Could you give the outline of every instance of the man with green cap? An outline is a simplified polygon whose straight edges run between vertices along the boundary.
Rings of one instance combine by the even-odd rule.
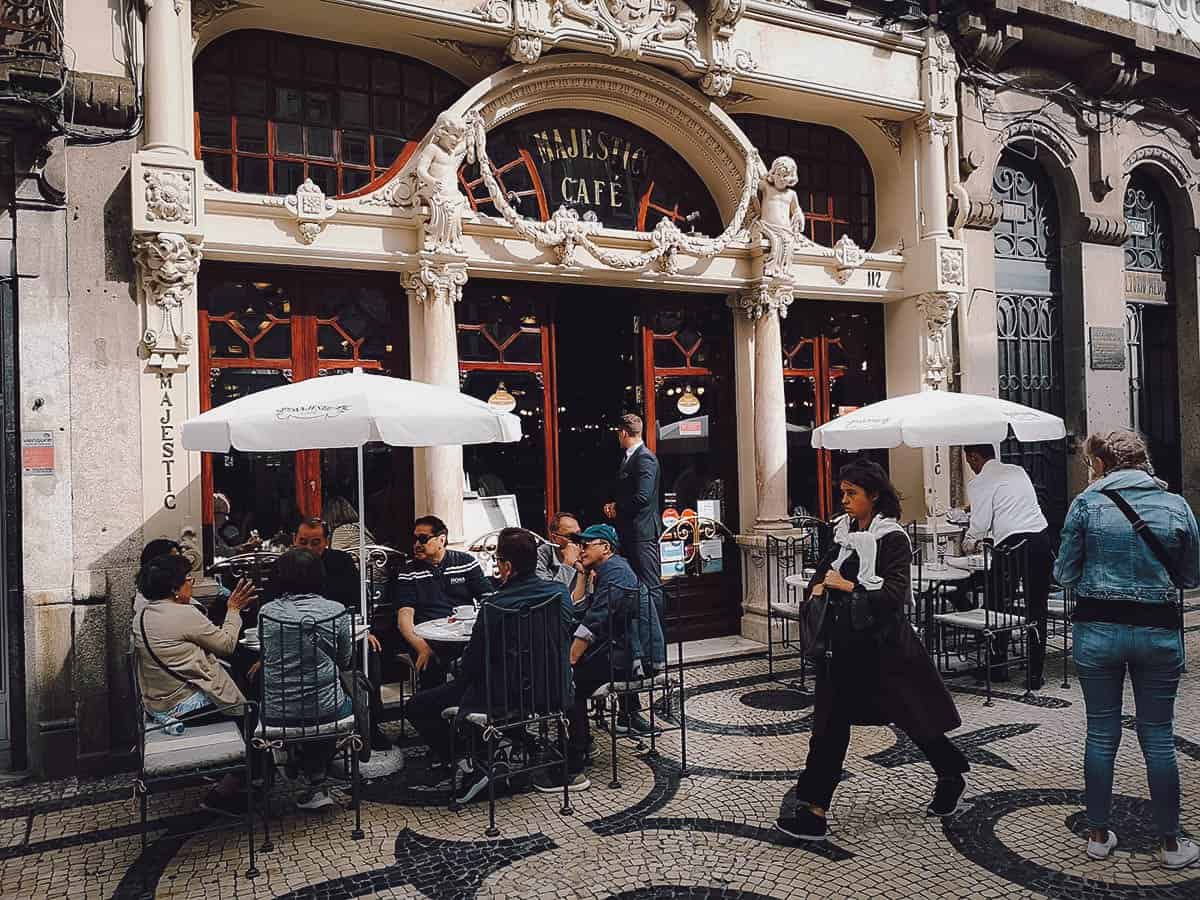
[[[580,561],[593,583],[592,593],[582,603],[570,656],[574,670],[575,698],[570,718],[570,769],[581,768],[586,758],[589,730],[587,715],[587,702],[596,689],[610,680],[608,645],[611,641],[618,667],[632,667],[634,646],[629,633],[613,633],[613,614],[622,625],[627,623],[631,603],[638,603],[639,581],[626,559],[618,554],[620,546],[615,529],[607,524],[590,525],[581,534],[582,549]]]

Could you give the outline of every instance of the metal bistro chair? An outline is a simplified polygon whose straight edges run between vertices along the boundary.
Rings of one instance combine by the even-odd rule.
[[[1060,636],[1063,656],[1063,675],[1062,688],[1069,688],[1069,666],[1071,653],[1072,631],[1075,597],[1073,589],[1065,588],[1052,588],[1047,603],[1047,624],[1046,645],[1048,649],[1051,638],[1056,635]]]
[[[232,589],[239,579],[243,578],[253,583],[258,589],[261,596],[267,596],[267,590],[273,574],[274,566],[281,554],[263,551],[240,554],[218,561],[209,568],[209,574],[219,579],[226,588]]]
[[[498,574],[495,556],[499,535],[503,529],[497,529],[478,536],[469,542],[465,548],[467,552],[476,557],[485,575],[494,579]],[[539,546],[548,542],[545,538],[527,529],[523,529],[533,536]]]
[[[805,689],[807,661],[794,642],[799,633],[793,634],[793,624],[799,621],[799,605],[803,598],[803,588],[787,582],[790,577],[807,581],[832,542],[832,526],[819,519],[805,517],[794,522],[794,527],[803,533],[783,537],[769,534],[766,539],[766,586],[768,625],[768,674],[772,680],[801,690]],[[775,662],[800,659],[800,682],[796,683],[775,678]]]
[[[384,627],[395,628],[394,620],[395,614],[394,605],[389,594],[395,574],[408,559],[407,555],[396,549],[385,545],[367,545],[367,577],[368,621],[375,631],[376,622],[386,617],[390,620]],[[381,708],[387,712],[397,708],[402,738],[405,733],[405,709],[407,700],[416,691],[417,675],[412,658],[404,651],[396,653],[394,661],[400,663],[404,670],[403,680],[379,684]],[[357,550],[350,552],[357,566],[359,561]]]
[[[686,692],[684,682],[683,639],[676,640],[676,663],[672,667],[663,627],[666,621],[679,616],[682,604],[683,579],[674,579],[664,584],[654,585],[640,584],[638,588],[619,592],[610,601],[610,636],[602,650],[607,654],[609,665],[609,682],[596,690],[591,697],[607,708],[611,750],[612,777],[610,788],[620,788],[617,747],[619,739],[634,741],[639,752],[646,750],[644,736],[638,733],[618,734],[617,717],[623,698],[648,695],[650,756],[656,756],[658,734],[678,731],[680,735],[681,776],[687,776]],[[679,699],[678,722],[663,728],[656,723],[656,693],[661,699],[664,711],[675,714],[672,696],[677,690]],[[655,659],[656,633],[662,635],[662,659]],[[668,598],[675,598],[674,608],[665,609]]]
[[[993,705],[991,697],[992,652],[997,637],[1004,634],[1024,639],[1022,655],[1014,657],[1015,643],[1010,640],[1008,665],[1024,662],[1026,666],[1026,694],[1031,693],[1030,671],[1028,656],[1028,632],[1035,627],[1028,618],[1023,592],[1028,580],[1028,548],[1025,540],[1010,547],[991,549],[985,544],[985,572],[983,607],[966,611],[934,615],[943,633],[947,628],[977,635],[980,639],[975,643],[976,665],[984,667],[986,684],[985,706]],[[960,657],[971,652],[960,649]]]
[[[351,835],[356,841],[364,836],[361,826],[359,752],[370,742],[365,706],[367,691],[359,681],[361,674],[353,670],[356,659],[352,610],[345,610],[321,620],[306,617],[300,621],[283,621],[260,611],[259,633],[262,650],[262,667],[259,680],[261,718],[251,744],[256,750],[287,752],[320,742],[332,745],[331,757],[337,753],[348,754],[351,783],[355,821]],[[325,659],[334,666],[340,679],[342,672],[350,672],[353,689],[346,692],[354,702],[355,709],[348,715],[334,719],[322,718],[318,711],[317,667]],[[272,849],[270,830],[270,789],[273,773],[269,773],[264,818],[264,850]],[[280,696],[281,702],[277,707],[267,704],[268,694]],[[294,648],[294,655],[285,655],[287,648]]]
[[[573,814],[566,777],[568,762],[567,728],[572,676],[569,657],[572,623],[564,619],[561,603],[553,598],[531,606],[508,608],[484,602],[474,628],[483,630],[484,709],[480,711],[462,710],[459,706],[447,707],[441,715],[451,722],[451,759],[457,759],[454,748],[455,725],[467,725],[470,743],[467,755],[476,770],[488,776],[489,824],[485,833],[489,838],[500,835],[496,825],[496,783],[559,766],[564,778],[561,815]]]
[[[166,725],[149,722],[142,699],[136,651],[127,653],[129,677],[139,725],[137,743],[138,772],[134,785],[134,794],[139,799],[141,844],[144,852],[147,842],[149,796],[160,789],[168,790],[212,776],[242,773],[246,795],[246,810],[244,818],[249,859],[246,877],[251,880],[260,874],[256,864],[254,838],[254,815],[250,736],[253,730],[255,704],[248,702],[228,707],[210,707],[180,719],[186,729],[180,735],[167,734]],[[239,709],[243,718],[243,730],[239,731],[234,719],[189,727],[188,722],[217,712],[235,714]],[[226,821],[219,821],[212,826],[196,831],[223,830]]]

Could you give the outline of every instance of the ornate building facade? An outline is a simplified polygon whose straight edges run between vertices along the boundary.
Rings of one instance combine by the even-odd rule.
[[[537,532],[559,508],[595,519],[617,461],[613,423],[622,412],[639,412],[664,470],[664,514],[691,509],[720,522],[739,547],[698,579],[687,633],[766,635],[762,547],[797,514],[832,515],[837,457],[810,447],[811,428],[881,397],[952,386],[1016,396],[1093,422],[1124,422],[1125,373],[1089,371],[1082,400],[1062,385],[1083,359],[1077,311],[1060,326],[1052,299],[1090,272],[1152,295],[1166,281],[1182,316],[1187,303],[1188,235],[1179,201],[1194,185],[1193,160],[1163,139],[1099,138],[1012,122],[1001,138],[973,124],[987,106],[1049,114],[1023,93],[989,87],[973,76],[983,54],[1017,52],[984,13],[954,11],[936,28],[904,5],[812,0],[150,0],[127,22],[104,3],[80,1],[65,11],[65,38],[78,71],[130,93],[140,139],[125,142],[100,101],[95,118],[117,132],[105,147],[68,145],[63,231],[71,281],[20,336],[20,430],[54,434],[50,472],[23,478],[24,568],[8,670],[25,678],[16,740],[38,772],[103,768],[130,742],[124,652],[138,552],[153,537],[180,539],[200,565],[221,547],[272,536],[353,491],[354,455],[339,451],[201,456],[181,448],[178,424],[203,410],[273,385],[361,368],[457,387],[521,415],[525,435],[519,445],[406,451],[368,447],[365,523],[377,541],[402,545],[413,514],[439,513],[458,542],[475,538],[477,496],[490,496]],[[950,469],[942,458],[901,448],[884,454],[913,519],[951,500]],[[1088,186],[1112,183],[1102,201],[1080,205],[1020,168],[1035,145]],[[1045,364],[1064,376],[1026,378],[1029,337],[1010,318],[1075,335]],[[1160,304],[1136,309],[1127,347],[1158,353]],[[1096,325],[1125,328],[1126,307],[1110,297],[1095,300]],[[1120,204],[1126,174],[1137,175],[1131,203],[1147,231],[1131,237]],[[1180,230],[1168,262],[1150,236],[1168,227]],[[1165,418],[1157,400],[1137,401],[1145,422]],[[1027,284],[1030,253],[1040,260],[1038,287]],[[1060,461],[1051,447],[1039,462],[1049,474]],[[1142,375],[1142,394],[1165,396]]]

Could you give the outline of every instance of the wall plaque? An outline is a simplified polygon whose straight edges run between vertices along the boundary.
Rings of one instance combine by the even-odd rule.
[[[1093,371],[1120,371],[1125,369],[1126,334],[1123,328],[1103,327],[1089,327],[1090,367]]]
[[[22,464],[23,474],[27,476],[53,476],[55,472],[55,457],[54,436],[53,432],[30,432],[22,435]]]
[[[1125,282],[1125,296],[1127,300],[1145,301],[1163,303],[1167,302],[1167,283],[1161,274],[1152,272],[1126,270],[1124,274]]]

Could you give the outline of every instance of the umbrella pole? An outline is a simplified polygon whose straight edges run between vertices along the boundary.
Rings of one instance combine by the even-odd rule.
[[[358,524],[360,589],[360,610],[364,624],[369,626],[367,604],[367,562],[365,532],[365,498],[364,475],[364,459],[363,444],[357,446],[357,468],[358,510],[359,520]],[[368,670],[368,655],[369,649],[368,630],[362,638],[362,670],[365,676]]]

